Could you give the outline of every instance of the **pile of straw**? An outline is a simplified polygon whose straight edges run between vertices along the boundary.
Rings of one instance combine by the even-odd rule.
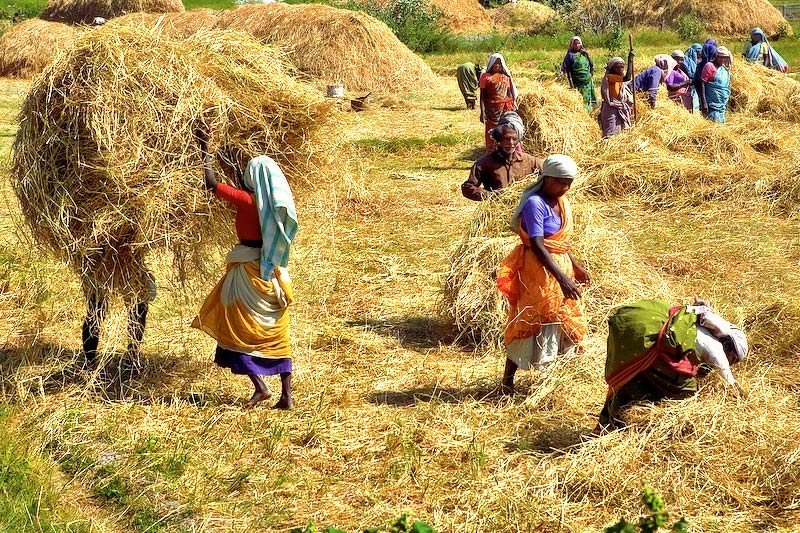
[[[181,0],[49,0],[40,17],[45,20],[74,24],[91,24],[96,17],[108,19],[135,12],[160,13],[183,12],[185,8]]]
[[[515,3],[508,3],[500,7],[490,10],[489,13],[496,26],[500,29],[507,31],[513,31],[533,34],[538,33],[539,29],[557,16],[557,12],[550,7],[541,3],[529,0],[519,0]]]
[[[761,117],[794,122],[800,122],[800,84],[794,79],[774,70],[766,68],[759,64],[742,61],[735,61],[731,73],[731,85],[732,93],[729,108],[732,111]]]
[[[298,5],[275,3],[266,5],[244,5],[222,14],[218,23],[218,28],[230,28],[249,32],[266,43],[283,47],[300,70],[327,83],[342,82],[349,91],[395,92],[414,91],[433,86],[436,79],[430,68],[400,41],[385,24],[365,14],[318,4]]]
[[[218,20],[217,14],[213,9],[201,8],[182,12],[161,14],[149,13],[132,13],[113,19],[114,24],[133,27],[142,27],[154,29],[169,36],[185,38],[202,30],[208,30],[214,28]]]
[[[459,33],[470,33],[491,31],[494,26],[492,18],[477,0],[430,0],[430,4],[442,13],[445,24],[453,31]]]
[[[0,77],[26,78],[40,73],[58,51],[72,43],[76,36],[76,31],[68,25],[36,19],[29,19],[12,27],[0,37]]]
[[[213,150],[229,161],[240,162],[253,155],[268,154],[277,159],[293,183],[313,169],[316,153],[324,147],[323,128],[332,123],[332,108],[316,91],[291,77],[292,68],[282,61],[279,52],[240,32],[214,30],[200,32],[185,40],[175,40],[146,28],[105,27],[85,33],[44,71],[21,106],[20,125],[13,147],[12,184],[36,243],[47,246],[91,284],[128,294],[140,292],[146,253],[153,249],[171,251],[181,268],[202,268],[203,252],[214,236],[232,237],[221,206],[203,189],[200,153],[193,134],[197,127],[209,131]]]
[[[673,28],[680,17],[694,13],[705,25],[708,32],[715,35],[749,35],[750,30],[759,26],[769,35],[776,35],[782,28],[791,34],[792,30],[791,26],[782,15],[780,11],[767,0],[722,0],[716,1],[704,0],[623,0],[619,7],[626,24]]]

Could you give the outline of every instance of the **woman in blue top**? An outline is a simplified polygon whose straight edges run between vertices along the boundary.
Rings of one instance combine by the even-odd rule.
[[[772,47],[763,31],[759,28],[754,28],[750,33],[751,46],[744,54],[745,59],[751,62],[758,62],[769,68],[784,72],[788,71],[788,64]]]
[[[726,107],[731,94],[730,73],[730,67],[732,59],[729,50],[721,45],[716,51],[713,61],[704,65],[700,75],[702,91],[700,91],[701,108],[705,117],[719,123],[724,123],[726,119]]]

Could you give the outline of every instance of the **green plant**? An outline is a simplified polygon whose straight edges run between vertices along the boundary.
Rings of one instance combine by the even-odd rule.
[[[623,46],[623,32],[621,24],[614,24],[605,35],[602,41],[603,46],[607,48],[611,52],[615,52],[621,50]]]
[[[642,501],[650,512],[647,516],[640,517],[636,525],[622,518],[617,524],[604,528],[604,533],[655,533],[667,525],[669,518],[663,499],[649,485],[644,484],[641,496]],[[672,525],[671,530],[676,533],[688,533],[688,523],[683,517]]]
[[[780,23],[776,32],[772,39],[777,40],[789,36],[791,30],[791,26],[786,21]]]
[[[694,41],[699,39],[705,31],[705,24],[696,14],[692,12],[679,17],[676,22],[676,31],[682,39]]]
[[[362,11],[384,22],[405,45],[417,52],[424,53],[447,50],[455,38],[445,25],[442,12],[435,7],[427,4],[425,0],[391,0],[384,5],[380,5],[373,1],[366,3],[361,3],[356,0],[348,0],[345,8],[356,11]]]
[[[374,527],[365,529],[363,533],[436,533],[432,527],[421,521],[410,521],[410,513],[404,512],[403,514],[386,527]],[[313,521],[304,526],[291,529],[289,533],[347,533],[344,531],[336,528],[330,527],[319,529]]]

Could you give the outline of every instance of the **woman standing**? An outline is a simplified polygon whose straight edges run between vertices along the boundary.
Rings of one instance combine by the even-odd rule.
[[[788,72],[788,63],[771,47],[765,34],[760,28],[754,28],[750,35],[751,45],[744,55],[745,59],[751,62],[757,62],[769,68],[784,72]]]
[[[561,72],[566,75],[570,88],[578,90],[582,95],[587,112],[591,112],[597,104],[597,100],[593,83],[594,65],[592,60],[585,48],[580,37],[574,36],[571,40],[566,54],[562,63]]]
[[[717,123],[725,123],[727,104],[731,94],[731,81],[730,68],[732,60],[730,51],[725,46],[721,46],[716,49],[713,61],[704,63],[700,76],[701,87],[700,96],[701,109],[705,117]]]
[[[479,82],[480,98],[480,119],[485,127],[485,145],[488,154],[494,150],[496,144],[490,132],[497,126],[503,113],[516,110],[516,99],[517,95],[511,74],[501,54],[495,53],[489,59],[485,73],[481,75]]]
[[[286,269],[291,242],[298,228],[294,202],[287,180],[275,162],[267,156],[259,156],[249,160],[244,171],[224,163],[223,169],[228,177],[239,184],[241,189],[216,181],[207,144],[207,134],[198,131],[197,136],[202,153],[206,189],[236,208],[235,227],[239,242],[226,257],[227,272],[207,298],[192,326],[202,330],[218,341],[214,362],[236,374],[247,374],[256,389],[244,408],[248,409],[273,396],[260,375],[281,375],[281,397],[273,407],[283,409],[292,408],[291,384],[292,364],[289,334],[289,314],[287,308],[293,299],[292,283]]]
[[[542,164],[541,178],[524,190],[511,221],[511,226],[520,236],[521,242],[501,264],[497,272],[498,289],[508,298],[510,306],[505,338],[507,357],[502,384],[503,394],[512,394],[516,369],[542,368],[578,344],[587,333],[587,324],[582,311],[579,283],[590,283],[589,273],[570,255],[570,244],[573,222],[569,203],[565,197],[578,171],[576,163],[568,156],[559,154],[548,156]]]
[[[634,51],[630,50],[628,58],[627,69],[625,67],[625,61],[620,57],[615,57],[609,60],[605,69],[605,74],[601,83],[601,95],[602,101],[600,114],[598,118],[604,139],[619,134],[622,130],[631,127],[631,115],[632,95],[626,84],[632,77]]]

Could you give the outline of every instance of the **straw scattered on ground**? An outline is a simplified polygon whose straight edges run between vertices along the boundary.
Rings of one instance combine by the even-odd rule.
[[[404,45],[385,24],[363,13],[318,4],[298,5],[275,3],[266,5],[244,5],[221,15],[218,27],[250,32],[265,43],[286,49],[290,58],[301,71],[326,83],[343,83],[347,91],[398,92],[415,91],[432,87],[437,78],[423,60]]]
[[[151,13],[160,13],[183,12],[185,8],[181,0],[49,0],[41,15],[44,20],[60,22],[71,24],[91,24],[96,17],[101,17],[107,20],[128,13],[142,12]]]
[[[70,45],[77,35],[76,30],[65,24],[50,22],[39,19],[29,19],[12,27],[0,37],[0,77],[28,78],[42,71],[46,66],[60,50]]]
[[[113,24],[134,27],[145,27],[173,37],[184,38],[191,36],[201,30],[208,30],[214,28],[218,20],[217,12],[211,9],[203,8],[176,13],[167,13],[163,14],[151,13],[132,13],[113,19]]]
[[[541,3],[528,0],[519,0],[514,3],[507,3],[499,7],[495,8],[489,10],[489,14],[497,27],[506,31],[510,31],[530,33],[536,33],[546,24],[557,16],[557,12],[550,7]]]

